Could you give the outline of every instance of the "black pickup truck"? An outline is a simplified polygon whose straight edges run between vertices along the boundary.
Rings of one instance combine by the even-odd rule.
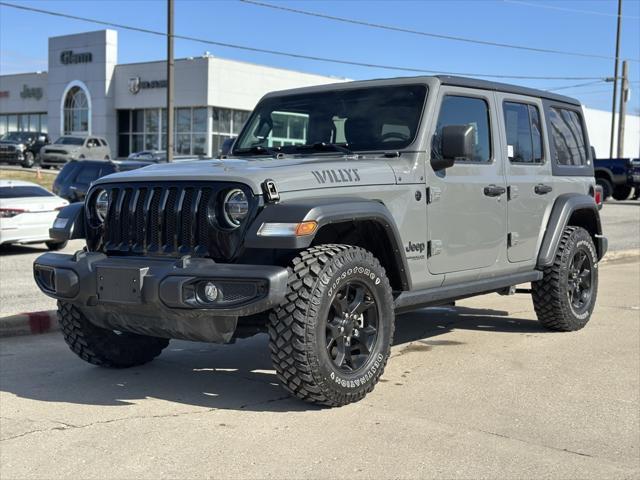
[[[624,200],[628,199],[633,190],[634,198],[638,198],[640,194],[640,159],[622,158],[595,159],[595,175],[597,184],[601,186],[603,191],[603,200],[612,197],[617,200]]]

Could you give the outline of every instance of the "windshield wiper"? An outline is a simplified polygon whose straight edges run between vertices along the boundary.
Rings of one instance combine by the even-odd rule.
[[[274,149],[257,145],[251,147],[234,149],[232,153],[235,154],[241,154],[250,153],[272,155],[270,156],[277,157],[282,155],[282,153],[278,148]]]
[[[354,152],[348,148],[348,143],[333,143],[317,142],[312,144],[298,145],[294,146],[298,150],[303,150],[326,151],[331,151],[340,152],[346,154],[353,154]]]

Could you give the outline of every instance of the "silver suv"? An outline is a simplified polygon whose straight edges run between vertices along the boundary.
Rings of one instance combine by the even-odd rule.
[[[98,160],[109,160],[111,157],[111,150],[105,138],[94,136],[76,136],[70,135],[58,138],[54,143],[42,148],[39,155],[39,162],[43,167],[48,168],[62,166],[71,160],[91,159]]]
[[[262,331],[268,332],[273,365],[285,390],[304,400],[334,407],[362,399],[378,381],[389,358],[396,314],[490,292],[531,294],[539,322],[550,330],[571,331],[585,327],[596,304],[599,261],[607,250],[596,203],[593,163],[582,108],[576,100],[547,92],[465,78],[421,77],[357,82],[270,93],[261,100],[226,157],[217,160],[158,165],[102,178],[91,187],[84,205],[69,206],[61,212],[51,233],[55,239],[86,238],[86,249],[73,255],[46,253],[34,262],[35,279],[44,293],[59,300],[59,316],[65,340],[78,356],[93,364],[117,368],[143,364],[160,354],[172,338],[225,343]]]

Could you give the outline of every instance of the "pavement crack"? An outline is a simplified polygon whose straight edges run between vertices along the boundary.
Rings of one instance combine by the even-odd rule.
[[[291,395],[286,395],[279,397],[275,398],[253,403],[249,403],[241,405],[238,409],[240,410],[244,410],[248,407],[254,407],[260,405],[268,404],[284,400],[291,398]]]
[[[485,430],[481,429],[476,430],[489,435],[496,436],[502,438],[519,442],[529,445],[539,446],[562,452],[573,454],[585,457],[594,458],[593,455],[577,451],[572,450],[565,448],[561,448],[548,445],[531,442],[507,435]]]

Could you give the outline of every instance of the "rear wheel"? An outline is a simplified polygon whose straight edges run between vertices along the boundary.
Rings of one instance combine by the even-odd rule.
[[[629,197],[631,193],[632,189],[632,187],[625,185],[620,185],[615,188],[612,195],[614,199],[620,201],[627,200]]]
[[[269,332],[272,361],[283,387],[299,399],[328,406],[341,406],[361,399],[374,388],[382,373],[390,353],[394,327],[393,299],[390,285],[385,272],[375,257],[364,249],[343,245],[322,245],[304,250],[294,261],[290,269],[288,290],[285,300],[270,316]]]
[[[589,233],[584,228],[570,226],[565,228],[557,249],[553,265],[545,269],[543,279],[532,283],[532,296],[535,309],[538,319],[542,325],[552,330],[563,331],[574,331],[583,328],[589,320],[595,305],[598,284],[597,255],[593,241]]]
[[[98,366],[114,368],[125,368],[145,364],[158,356],[169,343],[168,339],[147,336],[124,332],[119,332],[105,329],[92,324],[74,305],[64,302],[58,302],[58,317],[64,339],[72,351],[78,356],[87,362]]]
[[[603,195],[603,201],[604,201],[610,197],[613,193],[613,187],[612,182],[605,178],[597,178],[596,180],[596,184],[601,186],[602,187]]]

